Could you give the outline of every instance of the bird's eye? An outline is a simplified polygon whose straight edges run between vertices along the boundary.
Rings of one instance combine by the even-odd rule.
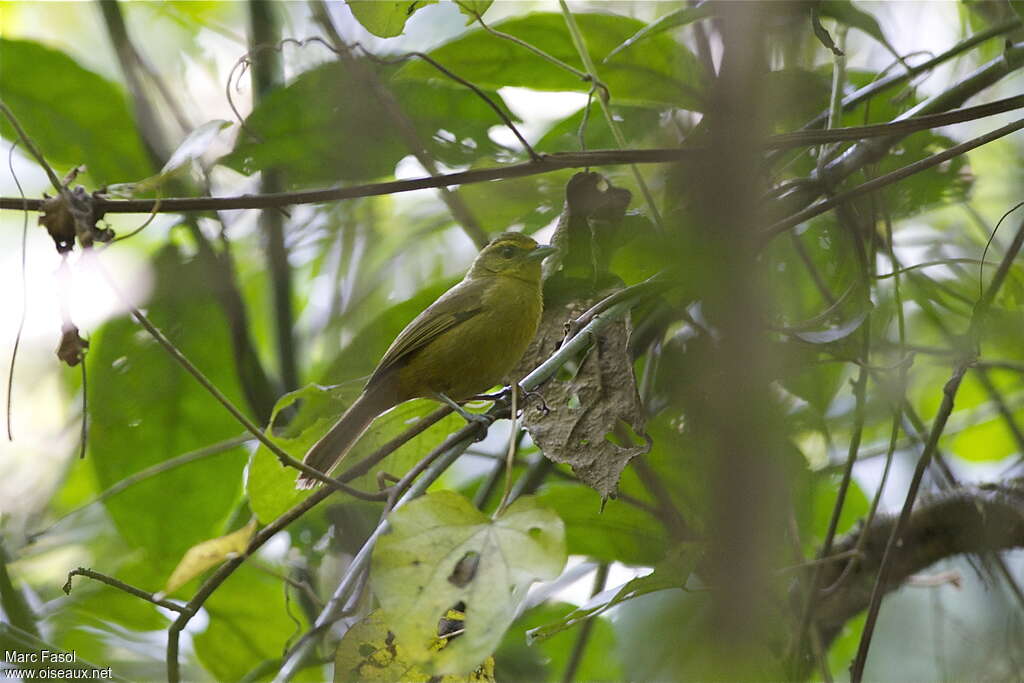
[[[505,245],[500,250],[500,255],[504,258],[511,258],[515,253],[515,247],[509,245]]]

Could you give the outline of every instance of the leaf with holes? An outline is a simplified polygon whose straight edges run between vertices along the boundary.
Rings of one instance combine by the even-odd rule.
[[[402,643],[410,660],[433,674],[454,674],[472,671],[496,648],[515,615],[517,606],[532,581],[556,579],[565,565],[566,553],[564,525],[555,513],[541,506],[534,497],[520,498],[494,521],[475,508],[467,499],[453,492],[443,491],[415,500],[390,515],[392,531],[378,542],[372,559],[371,586],[398,641]],[[437,647],[438,636],[445,633],[442,620],[455,607],[465,614],[464,627],[457,637],[452,636],[442,650]]]
[[[442,683],[494,683],[494,657],[488,657],[478,668],[467,675],[433,677],[410,661],[406,652],[391,630],[381,610],[375,610],[347,631],[339,643],[335,659],[334,683],[390,683],[394,681],[402,681],[408,683],[428,683],[433,680]],[[439,638],[439,646],[443,646],[447,641]]]

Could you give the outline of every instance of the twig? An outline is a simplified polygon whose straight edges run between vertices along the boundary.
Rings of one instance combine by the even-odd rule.
[[[293,391],[300,386],[294,325],[292,272],[285,243],[283,217],[281,211],[265,211],[259,215],[259,225],[264,238],[273,307],[273,316],[278,365],[280,372],[280,382],[284,391]],[[280,33],[274,13],[275,4],[251,0],[245,4],[248,9],[253,66],[251,73],[254,105],[258,105],[283,79],[283,70],[275,53],[255,51],[255,45],[276,42]],[[263,169],[260,179],[260,190],[272,193],[280,192],[284,186],[279,169]]]
[[[574,17],[565,0],[559,0],[561,11],[574,45],[588,74],[595,85],[601,83],[595,65]],[[599,87],[598,92],[598,101],[609,129],[612,133],[619,148],[623,149],[627,147],[625,138],[618,123],[612,113],[609,103],[611,95],[607,87]],[[630,164],[634,178],[644,197],[647,208],[654,225],[661,231],[665,229],[654,198],[650,190],[635,164]]]
[[[861,365],[853,391],[855,400],[853,428],[849,444],[846,462],[824,540],[817,559],[830,556],[847,494],[852,480],[853,467],[856,463],[866,417],[866,394],[868,375],[868,369]],[[803,610],[790,653],[794,662],[798,659],[803,650],[803,640],[813,619],[821,573],[821,564],[816,564],[809,581]],[[868,355],[870,340],[869,320],[865,320],[861,358],[864,363],[868,363]]]
[[[13,113],[4,102],[0,99],[0,110],[9,121],[24,146],[44,170],[56,192],[62,195],[66,190],[65,186],[60,180],[53,168],[49,165],[45,158],[35,145],[23,128]]]
[[[593,74],[582,71],[550,54],[543,51],[530,43],[510,34],[498,30],[491,27],[484,22],[481,15],[471,6],[458,0],[456,1],[460,8],[470,13],[484,30],[497,37],[506,40],[526,49],[542,59],[572,74],[584,82],[596,83]]]
[[[495,517],[500,516],[504,511],[509,503],[512,484],[512,474],[516,456],[519,439],[517,424],[518,385],[514,381],[510,387],[511,404],[510,413],[511,427],[509,437],[509,443],[505,463],[505,478],[503,495],[495,512]]]
[[[626,164],[673,163],[688,158],[699,158],[709,151],[705,148],[675,148],[599,150],[545,154],[534,160],[495,168],[477,169],[428,177],[334,188],[256,195],[242,195],[223,197],[181,197],[160,199],[160,212],[173,213],[200,211],[271,208],[291,205],[314,204],[448,186],[470,184],[538,175],[571,168],[599,167]],[[836,129],[829,131],[805,131],[787,134],[778,141],[769,137],[763,149],[785,149],[806,144],[820,144],[825,142],[888,136],[894,134],[883,126],[895,125],[898,133],[902,134],[946,124],[929,122],[914,124],[921,116],[887,124]],[[102,196],[94,196],[96,209],[105,213],[152,213],[157,199],[108,199]],[[0,197],[0,209],[40,211],[45,200]],[[984,117],[974,114],[967,121]]]
[[[580,329],[590,323],[596,316],[623,301],[628,301],[659,293],[673,287],[675,283],[667,279],[664,272],[659,272],[643,281],[617,291],[596,303],[589,309],[568,324],[566,334],[566,339],[570,339],[576,335]]]
[[[881,600],[891,569],[891,558],[909,519],[923,477],[937,448],[938,441],[952,412],[957,391],[965,373],[973,359],[969,357],[957,362],[949,379],[943,389],[943,399],[935,418],[928,440],[915,468],[902,509],[889,537],[872,591],[864,627],[856,656],[851,667],[851,683],[859,683],[862,679],[868,651],[880,608]],[[1002,285],[1024,242],[1024,223],[1022,223],[989,286],[977,302],[968,327],[967,336],[976,345],[980,327],[986,317],[996,294]]]
[[[65,594],[70,595],[72,588],[72,577],[77,576],[84,576],[108,585],[158,606],[174,611],[180,614],[185,613],[186,608],[176,603],[163,599],[157,599],[154,593],[147,592],[111,577],[84,567],[79,567],[68,573],[66,582],[63,587]]]
[[[23,220],[21,240],[21,309],[18,326],[12,350],[7,380],[6,395],[6,425],[8,440],[14,441],[12,425],[13,389],[14,372],[27,313],[27,251],[28,213],[27,208],[23,213]],[[22,186],[13,166],[13,154],[18,142],[12,142],[8,155],[8,167],[22,200],[26,200]]]

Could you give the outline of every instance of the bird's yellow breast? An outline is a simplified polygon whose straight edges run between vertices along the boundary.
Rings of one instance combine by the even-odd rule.
[[[481,312],[430,342],[398,370],[398,383],[406,398],[430,396],[442,393],[457,401],[479,394],[502,382],[520,359],[536,332],[542,309],[542,298],[539,284],[513,277],[500,275],[472,283],[480,288]]]

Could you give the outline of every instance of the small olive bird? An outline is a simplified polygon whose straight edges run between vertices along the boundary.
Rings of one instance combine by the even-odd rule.
[[[378,415],[407,400],[424,396],[446,403],[469,420],[474,418],[457,404],[503,381],[519,360],[535,334],[542,313],[541,262],[557,250],[516,232],[501,233],[482,249],[463,280],[442,295],[410,323],[391,344],[365,386],[361,395],[304,457],[304,463],[326,474],[338,463]],[[299,489],[312,488],[318,481],[301,473],[296,484]]]

